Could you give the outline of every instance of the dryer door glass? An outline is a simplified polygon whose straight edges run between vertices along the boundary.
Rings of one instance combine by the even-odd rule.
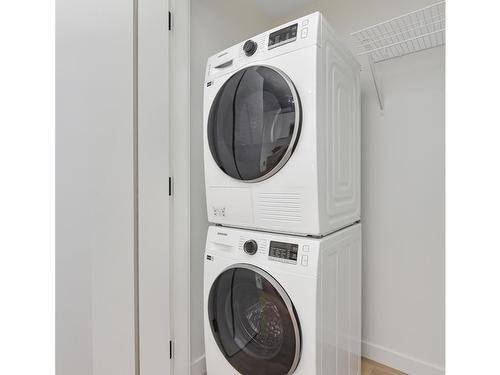
[[[255,182],[268,178],[278,171],[287,161],[290,157],[298,139],[300,128],[300,103],[298,95],[292,82],[284,73],[274,68],[263,66],[251,66],[237,72],[226,81],[219,91],[213,102],[209,115],[208,124],[208,142],[214,160],[225,173],[234,178],[250,182]]]
[[[236,370],[243,375],[255,375],[257,368],[261,374],[273,375],[280,375],[291,374],[298,365],[301,345],[300,328],[296,312],[290,299],[282,287],[269,275],[259,268],[249,265],[237,265],[222,273],[213,284],[209,295],[208,312],[210,325],[216,342],[225,357]]]

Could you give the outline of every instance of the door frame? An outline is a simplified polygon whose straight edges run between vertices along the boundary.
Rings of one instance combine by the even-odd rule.
[[[180,0],[134,0],[135,75],[136,97],[134,105],[136,110],[135,127],[135,160],[136,228],[135,239],[136,361],[136,375],[147,375],[155,373],[190,374],[191,363],[190,332],[190,205],[189,186],[190,182],[189,79],[189,27],[190,1]],[[162,225],[166,220],[167,224],[166,234]],[[167,267],[168,276],[162,269],[162,265]],[[167,156],[161,152],[168,147]],[[155,118],[154,113],[158,113],[159,121]],[[155,95],[161,95],[160,102]],[[167,162],[167,168],[161,168]],[[168,67],[166,72],[161,67]]]
[[[172,235],[172,201],[170,192],[172,165],[170,118],[171,99],[170,84],[170,41],[171,37],[168,23],[170,7],[170,0],[134,0],[134,45],[135,49],[134,62],[135,104],[134,128],[135,220],[135,319],[136,375],[172,374],[173,365],[170,356],[172,336],[171,307],[174,300],[170,297],[172,285],[171,273]]]
[[[173,190],[171,210],[172,217],[170,250],[172,255],[171,260],[171,291],[170,298],[176,303],[171,303],[171,328],[174,345],[173,366],[173,375],[191,373],[190,318],[190,211],[190,94],[190,1],[182,0],[170,0],[170,6],[172,14],[170,54],[170,94],[171,164],[171,173],[173,177]]]

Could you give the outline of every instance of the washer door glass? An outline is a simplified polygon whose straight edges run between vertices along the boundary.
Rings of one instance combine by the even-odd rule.
[[[208,142],[214,160],[225,173],[234,178],[246,181],[258,181],[268,178],[278,171],[287,161],[291,155],[298,139],[300,128],[300,100],[292,82],[284,73],[274,68],[263,66],[252,66],[239,71],[229,78],[221,88],[214,100],[209,114],[208,125]]]
[[[293,373],[299,362],[301,341],[299,322],[292,302],[282,287],[269,275],[259,268],[249,265],[240,264],[226,270],[218,277],[212,286],[209,297],[208,308],[209,322],[215,339],[224,356],[235,369],[242,375],[264,374],[269,375],[283,375]]]

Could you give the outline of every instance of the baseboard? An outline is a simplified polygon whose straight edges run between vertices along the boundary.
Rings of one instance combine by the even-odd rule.
[[[445,375],[445,369],[441,367],[412,357],[383,347],[369,342],[363,341],[362,344],[362,355],[365,357],[377,362],[399,370],[411,375]],[[203,375],[206,370],[205,355],[202,355],[191,363],[191,375]]]
[[[191,375],[201,375],[205,373],[206,371],[205,355],[203,355],[198,358],[192,362],[191,367]]]
[[[362,355],[367,358],[390,367],[394,368],[411,375],[445,375],[445,369],[441,367],[412,357],[405,354],[399,353],[381,346],[369,342],[363,341],[362,344]]]

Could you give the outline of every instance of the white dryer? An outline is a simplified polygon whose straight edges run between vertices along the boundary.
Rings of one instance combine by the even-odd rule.
[[[218,53],[208,59],[204,89],[204,144],[205,174],[208,218],[210,222],[230,226],[306,235],[325,235],[360,219],[360,116],[359,65],[348,49],[344,47],[320,13],[314,13],[261,34]]]
[[[204,313],[206,362],[208,375],[287,375],[360,375],[361,325],[361,225],[357,224],[320,239],[267,233],[216,226],[209,227],[206,245],[204,271]]]

